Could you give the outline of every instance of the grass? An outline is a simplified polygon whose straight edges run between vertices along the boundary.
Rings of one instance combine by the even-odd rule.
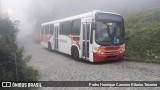
[[[160,9],[150,9],[152,10],[147,10],[135,12],[136,13],[131,13],[128,15],[124,16],[126,28],[126,57],[128,58],[132,58],[141,60],[158,61],[159,63],[160,59]]]

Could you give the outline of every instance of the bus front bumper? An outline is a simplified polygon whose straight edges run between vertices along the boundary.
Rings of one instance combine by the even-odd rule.
[[[93,53],[93,62],[98,62],[111,61],[115,60],[124,59],[124,55],[126,55],[124,53],[112,55],[103,54]]]

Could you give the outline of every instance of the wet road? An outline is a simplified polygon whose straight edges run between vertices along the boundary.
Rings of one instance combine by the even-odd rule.
[[[130,81],[160,81],[160,65],[158,64],[147,63],[137,62],[122,61],[112,62],[108,62],[104,63],[94,64],[84,61],[76,61],[69,56],[64,54],[54,52],[50,52],[46,49],[44,48],[40,45],[33,42],[33,40],[23,38],[18,40],[19,45],[24,47],[26,52],[25,51],[25,55],[32,55],[32,58],[27,64],[38,70],[40,74],[39,79],[41,81],[103,81]],[[89,90],[116,90],[114,89],[123,90],[151,90],[149,89],[156,90],[160,90],[160,88],[155,88],[151,87],[145,88],[133,88],[130,87],[126,88],[42,88],[40,89],[49,90],[58,90],[64,89],[71,90],[85,90],[83,89]]]

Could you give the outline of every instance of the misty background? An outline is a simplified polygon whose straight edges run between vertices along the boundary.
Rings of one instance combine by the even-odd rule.
[[[36,37],[39,35],[40,24],[42,23],[64,18],[80,14],[88,12],[95,10],[100,10],[109,12],[113,12],[118,13],[123,15],[123,14],[137,10],[147,9],[153,7],[160,7],[160,0],[133,0],[135,1],[127,0],[2,0],[2,9],[7,10],[8,13],[10,13],[10,16],[12,20],[19,20],[21,21],[20,26],[20,31],[18,37],[18,38],[22,38],[26,36],[28,36],[34,33],[37,33],[33,35]]]

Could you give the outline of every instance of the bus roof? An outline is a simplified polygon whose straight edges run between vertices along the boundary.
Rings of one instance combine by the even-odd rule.
[[[82,18],[91,16],[92,17],[97,13],[106,13],[110,14],[121,15],[116,13],[111,12],[107,12],[98,10],[94,10],[94,11],[83,14],[78,15],[66,18],[53,21],[40,24],[43,25],[41,26],[55,23],[63,22],[65,21],[72,20]]]

